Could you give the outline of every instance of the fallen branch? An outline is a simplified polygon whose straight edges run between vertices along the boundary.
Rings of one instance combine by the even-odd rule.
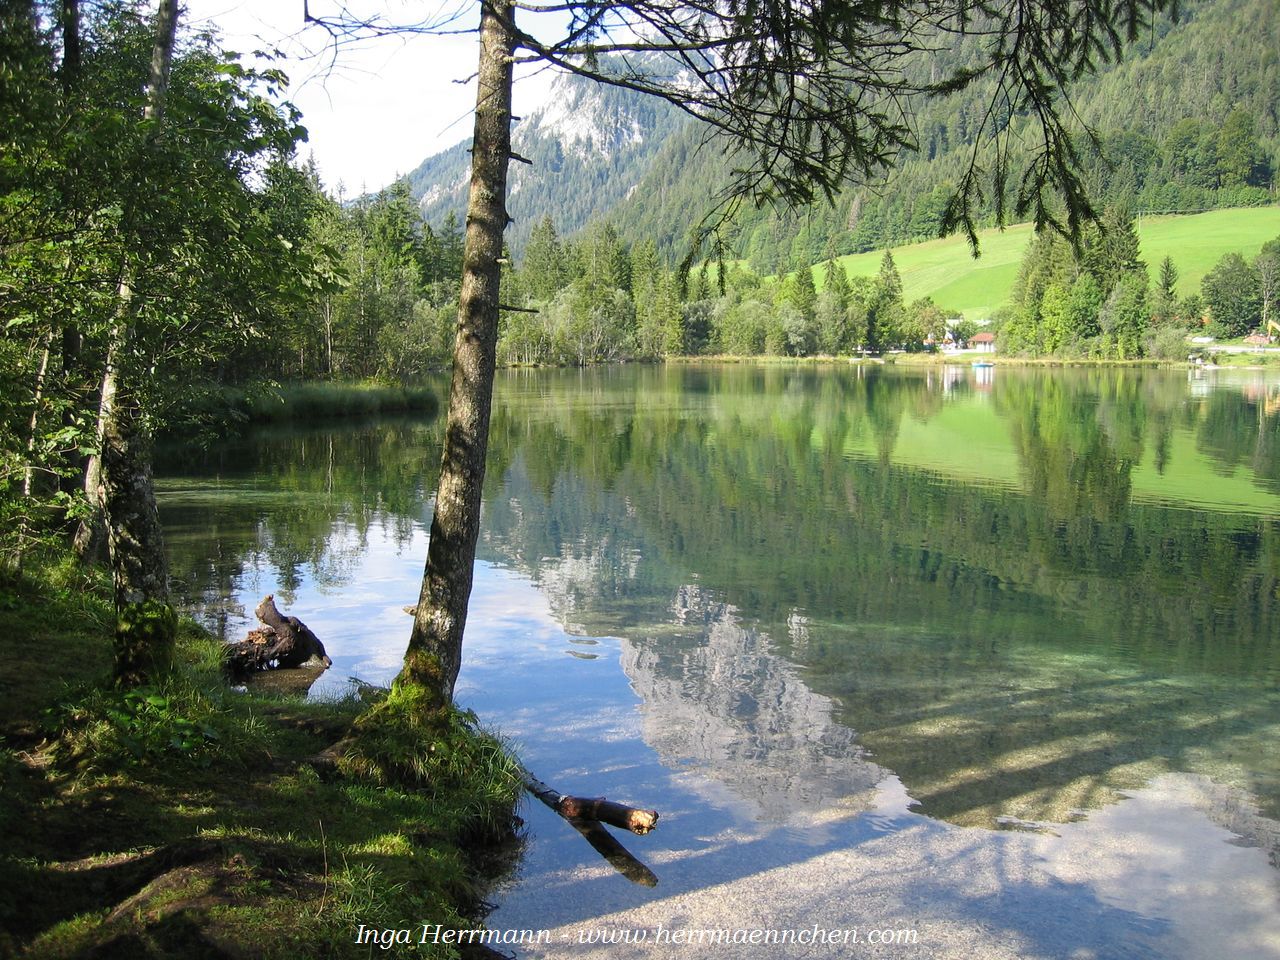
[[[526,771],[524,775],[524,782],[527,789],[547,806],[566,819],[599,821],[641,835],[647,834],[655,828],[659,815],[656,810],[642,810],[602,798],[585,798],[561,794]]]
[[[607,862],[626,878],[634,883],[648,887],[655,887],[658,883],[658,879],[651,869],[628,851],[616,837],[602,826],[598,821],[573,818],[567,820]]]
[[[611,834],[600,824],[605,823],[642,835],[653,830],[659,817],[658,811],[641,810],[601,798],[584,798],[561,794],[525,770],[523,774],[524,785],[529,792],[566,820],[620,873],[632,882],[649,887],[657,886],[658,879],[651,869],[633,855]]]

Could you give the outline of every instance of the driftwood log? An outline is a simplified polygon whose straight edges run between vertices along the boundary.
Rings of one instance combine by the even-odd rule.
[[[607,800],[603,798],[585,798],[562,794],[525,771],[524,782],[527,789],[547,806],[563,817],[570,820],[592,820],[601,822],[642,835],[654,830],[659,817],[656,810],[644,810]]]
[[[566,820],[617,870],[628,879],[637,884],[652,887],[657,885],[659,879],[647,866],[633,855],[611,834],[600,825],[605,823],[643,836],[655,828],[659,815],[656,810],[643,810],[600,798],[586,798],[562,794],[524,770],[524,782],[526,789],[543,803]]]
[[[327,669],[332,663],[318,637],[296,617],[282,615],[275,606],[273,595],[267,595],[255,610],[255,614],[264,626],[251,631],[244,640],[229,645],[224,655],[224,663],[228,672],[235,677],[242,678],[260,670],[297,668],[315,661]]]

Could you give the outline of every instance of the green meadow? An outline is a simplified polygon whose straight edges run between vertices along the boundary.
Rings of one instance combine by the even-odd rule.
[[[980,256],[975,259],[962,235],[892,249],[894,259],[903,281],[906,302],[929,296],[941,307],[960,310],[970,319],[983,320],[1006,301],[1032,233],[1031,224],[1019,224],[1002,230],[990,229],[979,232]],[[1280,235],[1280,205],[1271,207],[1227,209],[1198,214],[1143,217],[1137,222],[1143,257],[1152,273],[1166,255],[1171,257],[1179,273],[1178,291],[1181,296],[1197,292],[1202,278],[1225,253],[1236,251],[1253,258],[1265,242]],[[878,272],[883,253],[878,251],[839,258],[850,276],[873,276]],[[822,283],[823,269],[816,267],[816,282]]]

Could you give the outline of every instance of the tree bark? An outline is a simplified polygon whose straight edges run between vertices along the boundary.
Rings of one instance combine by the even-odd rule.
[[[69,104],[72,98],[78,93],[82,66],[81,26],[80,21],[80,0],[59,0],[58,22],[62,39],[62,61],[59,72],[63,93]]]
[[[98,462],[96,455],[83,455],[77,452],[69,455],[70,465],[76,467],[59,478],[59,489],[68,494],[83,490],[92,508],[90,517],[80,520],[74,535],[74,550],[84,562],[95,563],[100,559],[106,540],[100,507]],[[81,20],[79,0],[62,0],[59,7],[63,54],[60,72],[65,108],[69,115],[83,107],[79,102],[82,70]],[[61,332],[61,369],[63,390],[70,396],[81,390],[87,393],[93,387],[86,382],[89,372],[82,367],[83,335],[72,316],[63,317]],[[69,404],[63,415],[63,427],[73,427],[76,415],[74,407]],[[68,253],[66,268],[69,279],[73,269],[72,255]],[[79,153],[77,149],[73,154],[73,169],[79,170]]]
[[[136,357],[137,318],[132,289],[133,269],[127,248],[118,288],[116,321],[110,335],[99,409],[99,439],[100,502],[105,516],[117,615],[114,670],[117,683],[128,686],[143,683],[171,666],[177,617],[169,602],[168,573],[153,485],[149,429],[137,393],[137,380],[142,375]],[[177,0],[161,0],[157,15],[155,41],[142,121],[149,124],[144,150],[153,142],[164,113],[178,19]]]
[[[397,685],[415,685],[428,695],[427,707],[442,707],[450,704],[461,661],[462,640],[472,583],[491,408],[499,314],[499,289],[503,236],[508,219],[505,203],[510,144],[513,26],[509,0],[487,0],[482,4],[478,88],[472,150],[472,171],[463,260],[463,272],[445,436],[426,566],[411,637]]]
[[[60,0],[60,20],[63,54],[60,72],[65,111],[70,115],[82,108],[79,102],[82,70],[82,50],[79,0]],[[89,386],[80,382],[84,374],[80,359],[83,342],[83,336],[70,311],[62,320],[60,341],[62,389],[67,396]],[[84,488],[89,459],[78,452],[68,454],[68,466],[73,466],[75,470],[68,470],[58,479],[59,489],[68,494]],[[73,427],[76,419],[75,408],[69,404],[62,417],[63,428]],[[77,149],[72,155],[71,169],[78,172],[80,168],[80,153]],[[72,276],[73,256],[69,251],[66,262],[67,275]]]
[[[152,478],[150,440],[141,411],[133,398],[123,396],[116,383],[104,384],[104,404],[107,408],[103,429],[100,463],[103,511],[106,518],[107,542],[112,569],[117,620],[115,634],[114,667],[116,682],[124,686],[143,684],[171,667],[178,618],[169,602],[168,573]],[[114,363],[109,378],[115,380]]]
[[[34,462],[37,439],[40,426],[40,415],[44,400],[44,389],[50,356],[53,333],[52,329],[46,333],[35,384],[34,400],[28,426],[27,451],[27,462],[24,469],[22,493],[24,498],[32,497],[35,481],[35,466]]]

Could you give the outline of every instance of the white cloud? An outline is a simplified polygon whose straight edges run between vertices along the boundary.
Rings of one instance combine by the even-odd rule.
[[[218,28],[226,48],[248,54],[261,49],[279,49],[286,57],[275,64],[291,77],[290,99],[299,107],[310,136],[301,153],[313,152],[327,186],[335,190],[341,181],[348,196],[380,188],[418,165],[424,158],[470,136],[475,83],[459,84],[475,72],[478,40],[474,33],[443,36],[391,36],[360,41],[334,51],[324,30],[303,22],[303,0],[186,0],[183,26],[187,29]],[[528,111],[545,96],[548,73],[517,82],[517,108]],[[480,7],[466,7],[455,29],[471,28]],[[415,15],[412,7],[391,5],[387,17]],[[324,12],[325,0],[312,0],[312,13]]]

